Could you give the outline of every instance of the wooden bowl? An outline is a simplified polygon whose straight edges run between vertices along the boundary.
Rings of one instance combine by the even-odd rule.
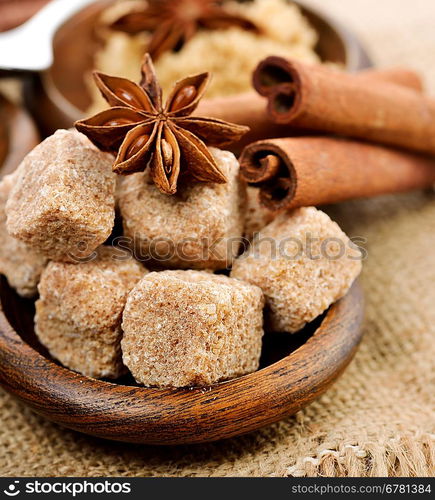
[[[0,158],[1,174],[5,175],[12,172],[18,165],[27,153],[33,149],[39,142],[39,135],[35,126],[29,115],[22,109],[9,101],[0,94]]]
[[[33,327],[34,302],[20,298],[9,286],[4,278],[0,278],[0,385],[38,413],[52,421],[78,431],[107,439],[137,443],[172,445],[213,441],[251,432],[295,413],[324,392],[342,372],[353,357],[361,338],[361,325],[363,314],[362,291],[356,283],[345,297],[335,304],[324,315],[297,334],[267,334],[265,338],[260,371],[207,388],[158,390],[138,387],[128,378],[112,383],[84,377],[61,366],[52,359],[36,338]],[[45,133],[71,125],[88,103],[82,76],[92,63],[91,25],[102,6],[100,2],[76,16],[59,31],[55,43],[56,62],[51,70],[31,83],[27,95],[39,115]],[[312,17],[312,21],[321,34],[319,50],[326,58],[348,63],[348,69],[357,69],[357,46],[345,42],[344,34],[319,17]],[[1,148],[2,129],[0,123],[0,165],[3,161],[2,174],[10,172],[22,158],[10,154],[19,144],[23,155],[37,143],[35,138],[24,146],[30,134],[25,133],[26,125],[7,127],[7,147]],[[18,140],[10,142],[10,130],[19,131]],[[10,109],[2,122],[15,115]]]
[[[208,442],[232,437],[253,431],[297,412],[324,392],[342,372],[353,357],[361,338],[361,323],[363,315],[363,299],[360,287],[356,283],[344,298],[332,306],[324,316],[297,334],[266,334],[261,363],[263,367],[257,372],[207,388],[161,390],[137,387],[128,379],[115,384],[82,376],[56,364],[38,342],[33,332],[34,303],[17,297],[2,277],[0,284],[0,385],[38,413],[52,421],[75,430],[103,438],[127,442],[166,445]]]
[[[83,117],[84,111],[91,104],[84,78],[93,68],[93,56],[98,47],[98,42],[94,35],[94,26],[103,9],[112,0],[101,0],[86,8],[71,18],[57,33],[54,40],[54,64],[50,70],[32,79],[27,86],[26,95],[26,103],[31,110],[43,133],[49,135],[59,128],[69,128],[77,120]],[[349,71],[355,71],[372,65],[368,56],[357,39],[339,24],[326,16],[304,6],[299,6],[319,35],[319,39],[316,50],[322,60],[340,63]]]

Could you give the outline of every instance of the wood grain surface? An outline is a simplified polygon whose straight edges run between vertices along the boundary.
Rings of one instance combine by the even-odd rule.
[[[107,439],[138,443],[168,445],[205,442],[228,438],[253,431],[297,412],[324,392],[342,372],[352,358],[361,339],[361,325],[363,314],[363,301],[361,289],[356,282],[348,295],[330,308],[314,334],[304,338],[302,345],[289,355],[281,354],[282,358],[252,374],[207,388],[183,389],[155,389],[116,384],[84,377],[58,365],[44,355],[44,351],[35,343],[33,347],[23,340],[12,325],[25,337],[32,328],[32,302],[19,300],[3,279],[0,285],[1,308],[0,313],[0,385],[34,410],[52,421],[78,431]],[[273,342],[273,333],[268,342]]]

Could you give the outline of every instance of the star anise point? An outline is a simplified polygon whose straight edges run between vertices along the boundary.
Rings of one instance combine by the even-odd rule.
[[[205,144],[220,147],[239,140],[250,128],[215,119],[191,116],[204,93],[210,77],[207,72],[186,78],[176,83],[165,104],[162,103],[162,94],[150,56],[145,55],[142,67],[142,79],[139,85],[123,78],[109,76],[95,71],[95,81],[101,93],[111,107],[90,118],[76,122],[75,127],[87,136],[100,150],[112,152],[116,157],[112,170],[117,174],[126,175],[143,171],[149,166],[152,179],[159,189],[165,194],[174,194],[177,190],[178,179],[181,174],[199,182],[224,183],[228,181]]]

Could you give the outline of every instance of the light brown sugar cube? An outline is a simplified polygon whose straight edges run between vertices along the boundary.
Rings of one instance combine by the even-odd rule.
[[[255,234],[256,234],[276,217],[276,214],[272,211],[261,205],[259,198],[259,188],[248,186],[247,189],[247,198],[245,220],[245,224],[244,235],[247,240],[251,241]]]
[[[227,277],[215,275],[201,271],[164,271],[149,274],[140,281],[129,295],[123,317],[124,336],[122,341],[123,361],[138,382],[147,386],[168,387],[205,386],[254,371],[258,368],[263,334],[263,295],[259,288]]]
[[[260,287],[266,297],[266,312],[267,326],[273,330],[292,333],[299,330],[322,313],[333,303],[345,295],[361,270],[361,253],[357,246],[353,244],[336,223],[331,220],[326,214],[312,207],[298,209],[289,213],[283,213],[261,231],[249,250],[235,261],[231,276]]]
[[[111,169],[113,158],[109,155],[98,150],[76,132],[60,130],[36,147],[23,161],[20,175],[12,189],[6,207],[8,233],[52,260],[69,261],[88,255],[107,239],[111,232],[114,222],[114,206],[115,176]]]
[[[199,269],[224,269],[230,265],[238,253],[243,232],[246,189],[244,185],[239,179],[239,164],[232,153],[214,148],[210,149],[219,166],[226,175],[228,180],[226,184],[206,183],[192,183],[187,181],[185,185],[181,185],[176,195],[168,196],[159,192],[150,179],[149,172],[135,174],[125,178],[119,187],[119,206],[123,220],[124,234],[136,252],[136,258],[141,261],[151,259],[164,268]]]
[[[34,297],[37,293],[37,285],[39,281],[41,273],[46,264],[47,259],[30,248],[20,241],[8,234],[6,227],[6,221],[5,206],[11,190],[17,178],[18,171],[13,172],[15,173],[5,176],[0,183],[0,273],[5,275],[10,286],[16,290],[18,294],[24,297]]]
[[[111,247],[100,247],[96,252],[96,258],[79,264],[56,262],[50,262],[43,272],[39,286],[40,297],[36,304],[35,330],[42,344],[48,349],[52,356],[70,369],[95,378],[116,378],[126,371],[122,363],[120,343],[122,334],[121,325],[122,314],[127,296],[129,292],[146,271],[141,265],[124,252]]]

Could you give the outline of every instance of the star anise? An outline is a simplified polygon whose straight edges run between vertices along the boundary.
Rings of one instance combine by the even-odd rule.
[[[111,25],[113,29],[133,34],[145,31],[151,32],[152,36],[147,50],[155,60],[163,53],[167,51],[177,51],[194,36],[199,29],[215,30],[235,27],[259,33],[260,29],[251,21],[241,16],[227,12],[222,5],[224,0],[148,0],[144,10],[130,12],[122,16]]]
[[[194,111],[205,91],[210,75],[205,73],[186,78],[176,83],[165,105],[162,104],[162,91],[157,81],[151,58],[147,53],[142,66],[142,79],[139,85],[127,79],[109,76],[95,71],[94,76],[97,85],[103,96],[112,107],[88,119],[77,121],[75,127],[84,134],[101,150],[117,154],[112,170],[118,174],[127,175],[145,170],[149,164],[152,180],[163,193],[174,194],[177,189],[177,183],[180,173],[188,175],[196,181],[222,183],[226,182],[226,178],[207,148],[206,144],[220,147],[239,140],[250,128],[215,119],[189,116]]]

